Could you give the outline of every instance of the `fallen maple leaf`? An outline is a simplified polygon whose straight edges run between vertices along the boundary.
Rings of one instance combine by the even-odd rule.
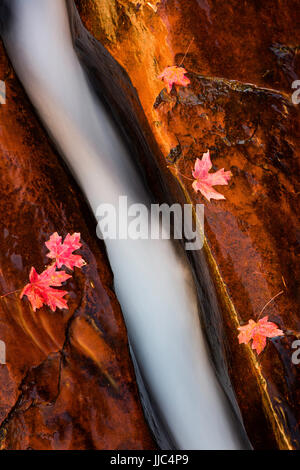
[[[34,311],[44,305],[48,305],[53,312],[58,308],[64,308],[68,309],[68,305],[64,297],[68,292],[64,290],[55,289],[54,287],[61,287],[63,282],[72,277],[63,270],[59,271],[55,268],[59,268],[63,265],[72,269],[76,266],[81,267],[86,264],[80,255],[73,255],[72,252],[81,247],[80,238],[80,233],[74,233],[73,235],[67,234],[64,243],[61,243],[62,238],[55,232],[45,244],[50,250],[47,256],[56,261],[39,275],[34,267],[32,267],[29,276],[29,283],[23,289],[20,295],[20,299],[27,295]],[[18,292],[18,289],[0,296],[2,298]]]
[[[260,354],[264,349],[266,345],[266,338],[270,338],[284,335],[283,331],[279,329],[275,323],[268,321],[268,316],[265,316],[257,322],[252,321],[254,320],[249,320],[248,324],[238,328],[240,332],[238,337],[240,345],[241,343],[247,344],[252,338],[252,349],[257,351],[257,354]]]
[[[55,260],[55,265],[60,269],[63,265],[72,270],[76,267],[80,268],[86,264],[82,257],[79,255],[75,255],[72,253],[83,245],[79,242],[80,238],[80,233],[74,233],[73,235],[67,234],[63,243],[62,242],[62,238],[56,231],[45,244],[49,251],[47,257]]]
[[[164,81],[166,85],[167,91],[169,93],[171,92],[173,84],[177,85],[186,86],[190,84],[190,80],[184,74],[188,72],[182,67],[174,66],[172,66],[164,69],[164,70],[158,77],[158,79],[160,79]]]
[[[200,191],[207,200],[214,199],[218,200],[225,199],[224,195],[217,192],[212,186],[217,185],[228,185],[229,180],[232,175],[230,171],[224,171],[224,167],[214,173],[208,173],[212,166],[209,149],[208,152],[204,153],[202,159],[197,158],[195,164],[192,174],[195,179],[192,185],[195,192]]]
[[[55,287],[60,287],[60,285],[72,276],[63,271],[56,271],[55,265],[53,265],[44,270],[39,276],[34,267],[31,268],[29,279],[30,282],[24,287],[20,295],[21,300],[25,294],[28,298],[34,311],[39,308],[40,308],[45,304],[49,306],[53,312],[57,308],[68,308],[66,300],[63,298],[67,293],[67,291],[52,288]]]

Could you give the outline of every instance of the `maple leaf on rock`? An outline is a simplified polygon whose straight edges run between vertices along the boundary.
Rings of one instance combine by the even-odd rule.
[[[240,332],[238,337],[240,345],[241,343],[248,344],[252,339],[252,349],[257,351],[257,354],[260,354],[264,349],[266,345],[266,339],[270,338],[284,335],[283,331],[279,329],[275,323],[268,321],[268,316],[266,316],[257,322],[249,320],[248,324],[238,328]]]
[[[186,86],[190,84],[190,80],[184,74],[188,72],[182,67],[174,66],[172,66],[164,69],[164,70],[158,77],[158,79],[160,79],[164,81],[166,85],[167,91],[169,93],[171,92],[173,84],[177,85]]]
[[[64,290],[55,289],[50,287],[49,286],[46,293],[47,297],[47,301],[45,303],[50,307],[53,312],[55,312],[56,308],[63,309],[68,309],[67,301],[63,298],[68,292]]]
[[[24,287],[20,295],[21,300],[25,294],[28,298],[34,311],[39,308],[40,308],[45,304],[49,306],[53,312],[57,308],[68,308],[66,300],[63,298],[67,293],[67,291],[52,288],[55,287],[60,287],[60,285],[72,276],[63,271],[57,271],[54,265],[44,270],[41,274],[38,274],[34,267],[31,268],[29,279],[30,282]]]
[[[224,167],[214,173],[208,173],[212,166],[209,149],[208,152],[204,153],[201,160],[198,157],[196,160],[194,169],[192,174],[195,180],[192,185],[195,192],[200,191],[207,200],[214,199],[218,200],[225,199],[224,195],[217,192],[212,186],[217,185],[227,185],[232,175],[230,171],[224,171]]]
[[[72,253],[83,245],[80,242],[80,233],[73,233],[73,235],[67,234],[62,244],[62,238],[56,231],[45,244],[49,251],[47,257],[55,260],[55,265],[60,269],[63,265],[72,270],[76,267],[80,268],[86,264],[82,257],[79,255],[75,255]]]

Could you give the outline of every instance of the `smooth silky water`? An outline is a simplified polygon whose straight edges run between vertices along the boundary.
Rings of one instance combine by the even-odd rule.
[[[228,402],[217,380],[207,352],[205,340],[200,325],[195,287],[191,271],[185,257],[178,252],[170,240],[106,240],[106,245],[115,280],[115,289],[124,314],[131,345],[152,402],[177,449],[245,449],[243,430],[236,422]],[[111,203],[117,206],[120,194],[128,196],[128,204],[143,203],[150,207],[150,199],[121,138],[105,109],[97,100],[90,87],[73,48],[65,0],[9,0],[9,4],[12,14],[10,27],[4,34],[5,44],[16,71],[47,128],[87,197],[95,214],[100,203]]]

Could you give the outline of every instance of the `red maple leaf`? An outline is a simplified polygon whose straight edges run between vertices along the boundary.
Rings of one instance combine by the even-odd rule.
[[[62,238],[56,231],[45,244],[49,251],[47,257],[55,260],[55,265],[60,269],[63,265],[72,270],[76,267],[80,268],[86,264],[82,257],[79,255],[75,255],[72,253],[83,245],[79,242],[80,238],[80,233],[73,233],[73,235],[67,234],[63,243],[62,242]]]
[[[20,295],[21,300],[25,294],[28,298],[34,311],[39,308],[41,308],[44,304],[49,306],[53,312],[57,308],[68,308],[66,300],[63,298],[67,293],[67,291],[52,288],[55,287],[60,287],[64,281],[72,277],[64,271],[56,271],[55,265],[49,267],[39,275],[33,266],[31,269],[29,277],[30,282],[24,287]]]
[[[167,91],[169,93],[171,92],[173,84],[177,85],[186,86],[190,84],[190,80],[184,74],[188,72],[182,67],[174,66],[172,66],[164,69],[164,70],[158,77],[158,79],[160,79],[164,81],[166,85]]]
[[[284,335],[283,331],[279,329],[275,323],[268,321],[268,316],[265,316],[257,322],[252,321],[254,320],[249,320],[248,324],[238,328],[240,332],[238,337],[240,345],[241,343],[247,344],[252,338],[252,349],[257,351],[257,354],[260,354],[264,349],[266,345],[266,338],[270,338]]]
[[[217,192],[212,186],[217,185],[228,185],[229,180],[232,175],[230,171],[224,171],[224,167],[214,173],[208,173],[212,166],[209,149],[208,152],[204,153],[202,159],[197,158],[195,164],[192,174],[195,179],[192,185],[195,192],[200,191],[207,200],[214,199],[218,200],[225,199],[224,195]]]

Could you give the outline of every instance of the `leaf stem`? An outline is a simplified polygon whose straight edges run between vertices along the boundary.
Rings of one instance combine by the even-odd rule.
[[[194,37],[193,37],[189,44],[189,45],[185,53],[183,58],[178,66],[179,67],[182,65],[186,57],[191,45],[194,40]]]
[[[268,301],[261,311],[258,316],[258,320],[260,318],[263,312],[270,303],[276,298],[284,293],[283,289],[282,291],[281,291],[278,293]]]
[[[183,177],[191,181],[195,181],[194,180],[193,178],[190,178],[186,176],[176,169],[176,172]]]
[[[12,291],[0,296],[0,300],[1,299],[8,296],[12,294],[14,294],[22,290],[23,289],[19,289]]]

